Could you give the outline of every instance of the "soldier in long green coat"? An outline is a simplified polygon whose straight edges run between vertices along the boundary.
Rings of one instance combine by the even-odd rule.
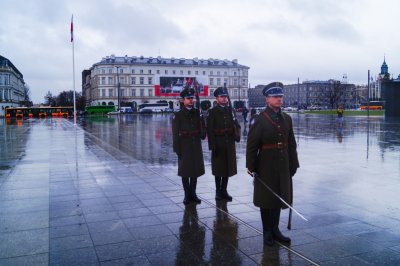
[[[184,200],[183,202],[185,205],[193,201],[200,205],[201,201],[196,194],[197,178],[205,173],[203,154],[201,143],[201,139],[205,139],[206,135],[206,131],[204,121],[200,116],[199,110],[193,107],[193,98],[195,93],[194,89],[185,88],[180,94],[183,99],[183,103],[184,107],[174,115],[172,122],[173,140],[173,151],[178,155],[178,176],[182,176],[182,182],[185,194]]]
[[[235,143],[235,131],[233,118],[231,109],[228,104],[226,88],[220,87],[215,90],[214,95],[216,98],[217,105],[209,110],[207,120],[207,131],[209,148],[212,152],[211,156],[212,170],[212,174],[215,176],[216,192],[215,200],[220,200],[224,199],[228,201],[232,201],[232,197],[227,193],[228,178],[237,174],[236,150]]]
[[[264,87],[263,93],[266,97],[267,108],[254,118],[250,127],[247,141],[246,162],[246,166],[250,172],[257,176],[254,181],[254,205],[260,208],[262,222],[263,224],[264,245],[273,245],[274,240],[290,243],[291,239],[283,235],[278,228],[281,210],[288,207],[281,200],[270,192],[260,180],[264,183],[289,204],[292,204],[292,179],[299,165],[291,117],[280,110],[283,103],[283,84],[279,82],[274,82]]]

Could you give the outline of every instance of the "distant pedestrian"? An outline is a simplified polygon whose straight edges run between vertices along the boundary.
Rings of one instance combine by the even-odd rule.
[[[339,127],[342,127],[343,125],[344,120],[343,116],[344,114],[344,110],[342,105],[339,105],[338,109],[337,110],[337,120]]]
[[[244,107],[242,113],[243,118],[245,123],[247,123],[247,116],[249,111],[248,110],[246,107]]]
[[[178,176],[182,176],[182,182],[185,194],[183,202],[185,205],[193,201],[200,205],[201,201],[196,194],[197,178],[205,173],[203,154],[201,143],[201,140],[206,138],[206,133],[204,121],[199,117],[199,111],[193,107],[193,100],[195,93],[194,89],[184,88],[180,94],[183,99],[183,103],[184,107],[174,115],[172,122],[173,140],[173,151],[178,155]]]
[[[270,192],[267,186],[289,204],[292,204],[293,193],[292,188],[292,178],[296,172],[299,165],[291,117],[282,111],[281,107],[283,103],[283,84],[279,82],[274,82],[264,87],[263,93],[266,97],[267,108],[254,118],[254,122],[250,128],[247,140],[246,163],[249,172],[253,173],[254,179],[254,205],[260,208],[263,230],[263,235],[264,245],[273,245],[275,240],[288,243],[292,240],[288,237],[284,236],[279,229],[279,224],[281,209],[288,208],[277,196]]]
[[[237,174],[236,152],[235,141],[235,127],[231,108],[228,105],[228,100],[227,98],[228,94],[225,88],[220,87],[215,90],[214,95],[216,98],[217,105],[209,110],[207,121],[207,131],[209,148],[212,152],[211,156],[212,170],[212,174],[215,176],[216,192],[215,200],[223,200],[232,201],[232,197],[227,193],[228,178]]]

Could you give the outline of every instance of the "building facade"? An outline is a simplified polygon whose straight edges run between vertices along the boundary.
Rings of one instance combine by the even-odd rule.
[[[0,55],[0,117],[3,117],[5,114],[5,107],[16,107],[20,106],[24,102],[26,98],[25,83],[23,79],[23,76],[19,70],[14,66],[10,60]]]
[[[285,105],[303,108],[311,106],[317,106],[325,108],[335,108],[340,104],[347,108],[354,108],[357,100],[357,92],[355,84],[349,84],[345,81],[340,81],[331,79],[326,81],[307,81],[297,84],[284,85],[285,101]]]
[[[215,99],[213,95],[215,89],[222,86],[226,83],[232,101],[235,106],[241,102],[247,106],[248,98],[247,92],[248,86],[248,75],[249,67],[238,64],[237,60],[201,59],[196,58],[190,59],[161,58],[128,56],[120,57],[112,55],[104,58],[89,69],[82,72],[82,91],[87,101],[87,105],[101,105],[130,106],[134,108],[144,103],[156,103],[160,101],[168,101],[170,109],[178,109],[180,105],[179,94],[186,82],[195,79],[199,85],[201,101],[209,101],[214,103]]]
[[[357,102],[362,97],[361,93],[354,84],[347,84],[347,82],[332,80],[326,81],[307,81],[297,84],[290,84],[284,85],[284,106],[298,107],[304,109],[313,106],[318,106],[322,108],[336,108],[340,103],[346,108],[354,108]],[[254,88],[249,89],[248,95],[249,99],[249,107],[254,108],[259,108],[265,106],[265,100],[262,93],[262,90],[265,85],[259,85]]]

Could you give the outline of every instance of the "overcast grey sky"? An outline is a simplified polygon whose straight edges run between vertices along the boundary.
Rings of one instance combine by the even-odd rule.
[[[385,54],[390,73],[397,77],[400,73],[400,46],[399,21],[400,1],[394,0],[247,0],[195,0],[191,1],[173,0],[0,0],[0,54],[9,59],[23,73],[25,82],[30,86],[32,100],[36,103],[43,102],[43,98],[49,90],[55,95],[64,90],[72,90],[72,47],[70,41],[70,22],[72,12],[74,17],[76,91],[81,91],[81,72],[108,55],[125,56],[151,56],[197,58],[238,59],[239,63],[250,67],[249,80],[252,87],[277,80],[286,83],[297,83],[297,76],[301,81],[314,80],[341,79],[344,73],[348,75],[348,83],[366,84],[368,68],[373,75],[378,74]]]

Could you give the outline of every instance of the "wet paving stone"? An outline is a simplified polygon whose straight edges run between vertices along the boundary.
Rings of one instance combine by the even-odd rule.
[[[79,125],[75,127],[70,121],[62,119],[28,120],[19,125],[0,122],[0,135],[8,140],[0,144],[0,265],[124,265],[310,265],[314,262],[323,265],[396,265],[400,263],[400,217],[398,203],[400,199],[400,170],[398,166],[400,151],[400,121],[386,121],[382,118],[345,117],[344,128],[337,128],[334,116],[299,115],[292,114],[301,167],[294,178],[294,206],[310,220],[306,222],[294,215],[292,219],[292,231],[286,229],[288,210],[282,212],[280,225],[282,232],[292,238],[292,244],[284,248],[278,244],[265,248],[262,243],[260,212],[252,203],[252,182],[245,169],[246,134],[237,145],[238,174],[229,180],[228,190],[234,201],[227,203],[215,202],[215,190],[207,141],[202,141],[206,172],[198,181],[198,195],[203,200],[201,204],[184,206],[181,181],[177,174],[177,157],[172,151],[171,116],[161,114],[144,116],[133,115],[99,120],[88,118],[79,121]]]

